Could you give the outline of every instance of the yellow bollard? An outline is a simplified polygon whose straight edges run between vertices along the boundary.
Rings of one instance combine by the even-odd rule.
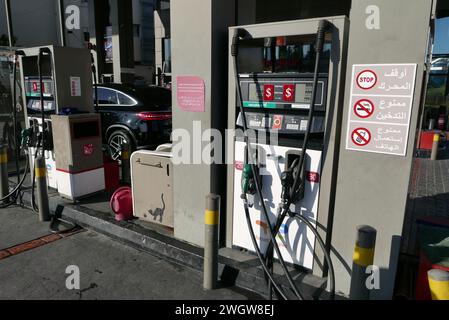
[[[435,133],[433,137],[433,141],[431,153],[431,160],[435,160],[437,159],[438,149],[440,139],[440,135],[437,133]]]
[[[204,219],[205,225],[204,253],[203,288],[207,290],[215,289],[217,287],[218,275],[218,269],[219,229],[219,220],[220,196],[213,194],[209,194],[206,198],[206,207]]]
[[[350,299],[355,300],[369,300],[370,291],[366,285],[366,280],[368,276],[366,273],[366,269],[373,264],[377,231],[372,227],[365,225],[357,226],[357,236],[353,256],[353,262],[351,275],[350,292]]]
[[[429,286],[432,298],[432,300],[449,300],[449,272],[438,269],[433,269],[428,271],[428,276]]]
[[[9,191],[8,168],[7,169],[8,161],[8,149],[6,145],[0,145],[0,198],[4,198],[8,195]]]
[[[122,171],[122,181],[123,183],[128,185],[131,183],[130,164],[130,146],[128,142],[126,142],[121,145],[121,157],[122,163],[121,162]]]

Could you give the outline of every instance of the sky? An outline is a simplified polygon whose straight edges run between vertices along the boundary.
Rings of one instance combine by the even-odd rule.
[[[449,17],[445,18],[439,19],[436,22],[435,31],[435,35],[434,48],[433,53],[436,54],[445,53],[449,53]]]

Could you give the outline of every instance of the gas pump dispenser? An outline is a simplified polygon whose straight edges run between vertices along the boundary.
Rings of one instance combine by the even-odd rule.
[[[79,168],[79,164],[74,163],[73,159],[77,158],[72,154],[83,154],[81,151],[72,150],[74,145],[88,146],[87,154],[92,155],[94,145],[97,150],[95,154],[95,161],[84,161],[76,160],[83,163],[83,170],[87,163],[98,169],[103,169],[101,150],[100,120],[98,115],[86,116],[86,113],[94,113],[94,107],[92,89],[91,56],[88,49],[51,46],[24,49],[24,54],[21,58],[21,75],[25,105],[26,129],[22,134],[23,145],[29,148],[30,160],[30,167],[33,168],[35,157],[39,152],[44,155],[46,161],[48,186],[58,190],[63,195],[73,198],[72,191],[68,192],[67,190],[84,189],[79,186],[75,188],[71,177],[65,177],[73,167]],[[69,121],[58,121],[58,132],[53,132],[52,117],[67,117]],[[88,189],[92,192],[104,189],[104,183],[99,183]],[[55,149],[59,149],[59,168],[56,159]],[[96,175],[98,181],[102,182],[104,174]],[[87,141],[87,137],[95,140],[93,142]],[[52,139],[56,133],[59,139]],[[66,185],[58,186],[59,181]],[[72,117],[81,119],[72,121]],[[81,138],[85,143],[79,143]],[[82,132],[78,129],[82,127]]]
[[[287,264],[297,265],[328,277],[330,299],[334,294],[334,274],[327,244],[331,233],[332,199],[331,191],[335,186],[335,158],[338,151],[340,120],[343,76],[346,49],[347,21],[345,17],[331,17],[322,19],[312,19],[235,27],[230,29],[231,52],[229,90],[229,109],[228,126],[237,129],[233,152],[234,166],[228,170],[228,193],[233,203],[228,202],[228,217],[232,219],[232,246],[256,253],[267,276],[271,299],[273,286],[278,297],[288,298],[273,278],[273,257],[279,261],[295,296],[300,299],[304,298],[288,272]],[[318,264],[321,270],[316,271]]]

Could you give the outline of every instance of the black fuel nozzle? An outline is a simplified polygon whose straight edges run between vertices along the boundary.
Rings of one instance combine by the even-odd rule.
[[[43,47],[39,49],[39,53],[40,55],[45,54],[51,54],[51,50],[47,47]]]
[[[285,207],[289,201],[291,195],[290,193],[293,183],[293,174],[291,169],[282,172],[280,177],[281,181],[282,188],[281,195],[281,203],[283,208],[285,209]]]
[[[46,121],[45,120],[42,129],[42,139],[44,139],[40,141],[43,141],[42,146],[43,149],[49,151],[54,149],[52,133],[51,123]]]
[[[321,52],[323,49],[324,44],[325,36],[326,31],[329,29],[330,25],[330,23],[326,20],[320,20],[318,25],[316,43],[315,48],[315,52]]]
[[[238,28],[234,30],[231,47],[231,55],[234,57],[238,56],[238,52],[239,40],[242,39],[246,38],[248,36],[248,32],[244,29],[240,28]]]
[[[25,52],[22,50],[15,50],[15,53],[13,53],[17,56],[26,56]]]

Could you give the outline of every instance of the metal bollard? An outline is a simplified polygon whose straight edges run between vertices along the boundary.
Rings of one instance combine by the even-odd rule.
[[[41,222],[46,221],[50,221],[49,201],[48,196],[47,187],[47,183],[46,166],[44,157],[40,156],[35,159],[35,175],[37,190],[37,196],[39,212],[39,219]]]
[[[435,133],[433,137],[433,141],[431,153],[431,160],[435,160],[437,159],[438,149],[440,138],[439,134],[437,133]]]
[[[122,182],[125,184],[129,184],[131,183],[130,170],[130,148],[129,143],[124,142],[121,146],[121,158],[122,164],[121,162],[122,176]]]
[[[5,198],[9,193],[9,184],[8,169],[7,164],[8,166],[8,153],[7,155],[8,150],[7,146],[2,144],[1,146],[0,144],[0,180],[1,178],[0,185],[0,196],[1,198]]]
[[[433,269],[428,271],[428,276],[429,286],[432,298],[432,300],[449,300],[449,272],[443,270],[437,269]]]
[[[350,299],[357,300],[369,300],[369,290],[366,285],[366,280],[369,275],[365,273],[367,267],[373,264],[376,238],[376,230],[369,226],[363,225],[357,227],[357,237],[354,250],[350,290]]]
[[[219,218],[220,196],[213,194],[206,195],[205,225],[204,259],[203,288],[207,290],[215,289],[217,287],[218,269],[218,249],[219,245],[218,241],[219,225]]]

